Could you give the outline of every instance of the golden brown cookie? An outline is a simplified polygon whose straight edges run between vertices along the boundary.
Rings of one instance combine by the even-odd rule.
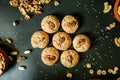
[[[57,32],[60,26],[60,22],[58,18],[56,16],[52,15],[47,15],[49,16],[44,17],[41,22],[41,27],[45,32],[49,33],[53,33]]]
[[[44,64],[49,65],[47,66],[52,66],[53,65],[58,61],[59,57],[59,53],[57,49],[53,47],[48,47],[46,48],[42,51],[41,58]]]
[[[53,41],[53,46],[59,50],[64,50],[68,49],[71,45],[72,43],[72,39],[71,38],[67,33],[63,32],[58,32],[53,36],[52,43]]]
[[[5,51],[1,48],[0,49],[0,76],[5,72],[8,67],[9,61],[8,57]]]
[[[74,50],[65,50],[61,55],[60,60],[63,65],[68,68],[72,68],[76,66],[78,64],[79,60],[79,54]]]
[[[62,23],[62,27],[65,32],[70,33],[71,33],[71,34],[76,32],[79,26],[79,24],[78,20],[75,16],[71,15],[66,15],[63,19],[61,25]]]
[[[74,47],[76,51],[81,52],[86,52],[90,47],[90,40],[86,35],[82,34],[78,34],[73,40],[73,47]]]
[[[44,48],[48,45],[49,41],[49,36],[46,32],[42,31],[37,31],[32,35],[31,40],[31,44],[33,47],[34,48]]]

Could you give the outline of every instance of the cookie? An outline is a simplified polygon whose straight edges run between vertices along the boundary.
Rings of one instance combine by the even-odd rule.
[[[8,67],[9,61],[8,57],[5,51],[1,48],[0,49],[0,76],[5,72]]]
[[[76,32],[79,26],[79,23],[77,18],[72,15],[66,15],[63,19],[61,24],[64,31],[68,33],[71,33],[72,34]]]
[[[72,39],[71,38],[67,33],[63,32],[57,32],[53,37],[52,42],[54,47],[58,49],[59,50],[64,50],[68,49],[71,45],[72,43]]]
[[[32,35],[31,40],[31,44],[33,48],[44,48],[48,45],[49,41],[49,36],[46,32],[42,31],[37,31]]]
[[[49,65],[47,66],[52,66],[53,65],[58,61],[59,57],[59,53],[57,49],[53,47],[48,47],[46,48],[42,51],[41,58],[44,64]]]
[[[73,40],[73,47],[74,47],[76,51],[81,52],[86,52],[90,47],[90,40],[86,35],[82,34],[78,34]]]
[[[79,60],[79,54],[74,50],[65,50],[61,55],[60,60],[63,65],[68,68],[72,68],[76,66],[78,64]]]
[[[56,16],[52,15],[47,15],[49,16],[44,17],[41,22],[41,28],[46,32],[52,34],[50,33],[54,33],[57,32],[60,26],[60,22],[58,18]]]

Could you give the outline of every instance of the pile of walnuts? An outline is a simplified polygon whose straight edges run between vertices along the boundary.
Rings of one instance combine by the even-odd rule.
[[[31,17],[27,14],[30,12],[34,12],[36,14],[42,14],[42,5],[44,4],[48,4],[52,1],[50,0],[10,0],[9,2],[11,6],[16,7],[17,7],[26,20],[29,20],[30,18]],[[57,0],[55,0],[55,1],[56,1]]]

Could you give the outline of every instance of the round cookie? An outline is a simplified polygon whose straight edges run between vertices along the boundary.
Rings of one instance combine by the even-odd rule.
[[[58,61],[59,57],[59,53],[57,49],[53,47],[48,47],[46,48],[42,51],[41,58],[44,64],[49,65],[47,66],[52,66],[53,65]]]
[[[52,42],[54,47],[58,49],[59,50],[64,50],[68,49],[71,45],[72,43],[72,39],[71,38],[67,33],[63,32],[57,32],[53,37]]]
[[[60,60],[63,65],[68,68],[72,68],[76,66],[78,64],[79,60],[79,54],[74,50],[65,50],[61,55]]]
[[[60,26],[60,22],[58,18],[56,16],[52,15],[47,15],[49,16],[44,17],[41,22],[41,27],[45,32],[49,33],[53,33],[57,32]]]
[[[86,52],[90,47],[90,40],[86,35],[82,34],[78,34],[73,40],[73,47],[74,47],[76,51],[81,52]]]
[[[8,67],[9,61],[8,57],[5,51],[1,48],[0,49],[0,76],[5,72]]]
[[[34,48],[44,48],[48,45],[49,41],[49,36],[46,32],[42,31],[37,31],[32,35],[31,40],[31,44],[33,47]]]
[[[66,15],[63,19],[61,25],[62,23],[62,27],[65,32],[70,33],[72,34],[76,32],[79,26],[79,22],[78,22],[77,18],[72,15]]]

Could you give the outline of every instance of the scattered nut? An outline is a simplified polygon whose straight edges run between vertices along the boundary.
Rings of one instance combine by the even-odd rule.
[[[24,56],[19,56],[17,60],[17,62],[20,62],[28,58]]]
[[[106,75],[106,71],[104,70],[102,70],[102,75]]]
[[[17,26],[19,23],[17,20],[15,21],[13,21],[13,26]]]
[[[112,69],[108,69],[108,73],[112,73],[114,71]]]
[[[18,52],[16,51],[14,51],[9,54],[13,55],[18,55]]]
[[[117,71],[112,71],[112,73],[113,75],[117,74]]]
[[[90,69],[89,72],[90,74],[94,74],[94,70],[92,69]]]
[[[120,47],[120,36],[118,39],[117,36],[114,40],[115,43],[117,47]]]
[[[54,3],[55,7],[56,6],[60,5],[59,1],[57,0],[55,0]]]
[[[114,67],[114,71],[118,71],[120,69],[118,67]]]
[[[27,49],[29,50],[25,50],[24,53],[25,54],[27,54],[31,53],[31,50]]]
[[[14,59],[10,56],[8,56],[9,60],[12,61]]]
[[[110,11],[112,8],[111,4],[110,6],[108,2],[104,2],[104,8],[103,13],[107,13],[110,12]]]
[[[101,75],[102,73],[102,71],[101,70],[97,70],[97,75]]]
[[[14,41],[10,38],[7,38],[6,41],[10,44]]]
[[[91,68],[92,64],[91,66],[91,63],[87,63],[86,66],[87,68]]]
[[[69,78],[72,78],[72,73],[69,73],[69,72],[65,75]]]
[[[26,66],[22,66],[24,65],[20,66],[17,68],[20,70],[25,70],[26,68]]]
[[[116,25],[116,23],[114,22],[112,23],[108,26],[106,26],[106,29],[109,30],[113,29]]]

